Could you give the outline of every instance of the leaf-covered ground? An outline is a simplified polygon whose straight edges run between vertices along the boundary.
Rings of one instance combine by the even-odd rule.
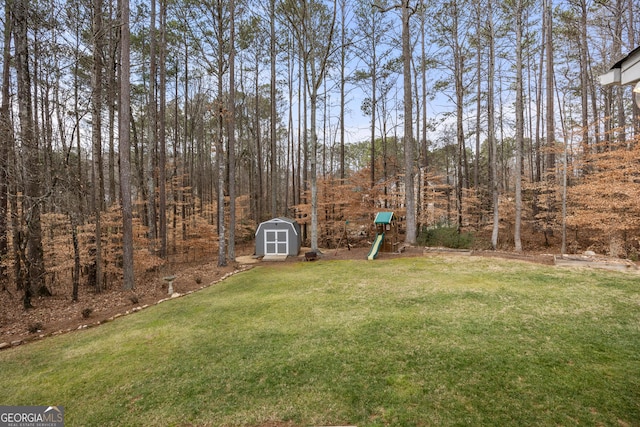
[[[155,304],[159,300],[169,297],[167,284],[162,278],[171,275],[177,276],[173,283],[174,292],[182,294],[210,285],[239,267],[235,263],[223,268],[217,267],[216,260],[208,263],[191,266],[185,265],[163,271],[147,273],[143,279],[137,281],[136,288],[132,291],[123,291],[118,283],[108,283],[105,290],[97,294],[92,287],[80,286],[78,302],[71,301],[71,284],[54,283],[50,288],[54,296],[49,297],[38,297],[33,300],[34,309],[24,310],[22,306],[22,291],[18,291],[11,287],[0,294],[0,345],[23,343],[31,340],[43,338],[54,333],[63,332],[96,325],[116,316],[139,310],[143,307]]]

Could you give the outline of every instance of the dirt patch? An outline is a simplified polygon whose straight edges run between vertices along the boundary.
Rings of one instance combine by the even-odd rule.
[[[594,255],[558,255],[554,257],[555,265],[563,267],[594,268],[638,274],[640,273],[640,271],[637,264],[630,260],[605,257]]]
[[[472,251],[470,254],[473,256],[488,257],[492,257],[504,259],[509,259],[530,262],[538,264],[549,265],[554,265],[554,255],[552,254],[524,253],[526,252],[518,253],[498,251]]]

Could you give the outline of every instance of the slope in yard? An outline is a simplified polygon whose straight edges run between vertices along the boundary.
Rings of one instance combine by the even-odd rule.
[[[52,404],[64,406],[69,425],[202,425],[210,426],[407,425],[633,425],[640,417],[640,286],[634,276],[608,272],[555,269],[534,264],[485,258],[437,256],[410,258],[261,265],[212,287],[96,328],[0,352],[4,373],[0,385],[0,400],[6,404]]]

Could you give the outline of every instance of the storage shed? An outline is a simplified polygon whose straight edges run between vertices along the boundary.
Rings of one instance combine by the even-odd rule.
[[[260,223],[256,232],[256,241],[255,256],[271,256],[275,255],[282,256],[297,256],[299,252],[301,244],[301,236],[299,224],[294,220],[287,218],[276,218]]]

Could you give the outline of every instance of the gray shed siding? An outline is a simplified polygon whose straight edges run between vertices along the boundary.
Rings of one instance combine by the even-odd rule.
[[[260,256],[278,254],[280,255],[297,256],[299,252],[301,244],[300,228],[297,222],[288,218],[275,218],[270,220],[263,222],[258,226],[256,233],[256,240],[255,255]]]

